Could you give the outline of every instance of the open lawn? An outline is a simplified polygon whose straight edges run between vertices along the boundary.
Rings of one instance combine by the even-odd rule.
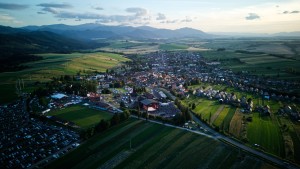
[[[130,119],[128,121],[116,126],[101,134],[96,135],[73,151],[58,159],[45,168],[88,168],[86,169],[98,168],[168,168],[172,169],[177,168],[217,168],[240,168],[247,165],[247,168],[259,168],[270,165],[256,158],[245,155],[244,160],[240,160],[238,151],[218,141],[199,135],[182,130],[138,120]]]
[[[280,130],[278,126],[279,125],[274,124],[271,118],[269,117],[261,117],[260,118],[259,113],[253,113],[253,121],[248,123],[247,128],[247,137],[249,141],[250,144],[255,145],[253,144],[258,144],[261,149],[269,152],[278,156],[282,157],[286,156],[283,154],[285,154],[283,140]]]
[[[39,54],[45,59],[37,61],[24,64],[30,68],[21,71],[13,72],[0,73],[0,103],[7,103],[15,100],[17,96],[15,91],[15,84],[18,79],[23,79],[24,83],[25,91],[34,89],[35,86],[33,85],[36,81],[43,82],[49,81],[53,77],[58,77],[62,75],[75,75],[79,72],[82,74],[84,74],[96,71],[100,72],[104,72],[109,69],[118,65],[125,61],[129,60],[120,55],[108,53],[101,53],[83,53],[61,54]]]
[[[51,116],[55,116],[57,117],[65,120],[74,122],[74,123],[83,128],[87,128],[95,125],[101,121],[102,119],[105,120],[110,120],[113,115],[111,113],[103,111],[91,109],[91,108],[86,107],[78,105],[74,105],[74,106],[67,107],[62,109],[55,110],[48,113],[47,115]]]

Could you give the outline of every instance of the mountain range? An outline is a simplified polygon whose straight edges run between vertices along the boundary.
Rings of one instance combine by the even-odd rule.
[[[174,30],[166,29],[161,29],[145,26],[138,27],[124,26],[109,26],[97,24],[85,24],[73,26],[61,24],[57,24],[53,25],[35,26],[30,26],[22,27],[21,29],[29,31],[47,31],[74,38],[79,39],[86,40],[107,38],[114,39],[126,38],[137,39],[159,39],[182,38],[198,38],[205,39],[212,38],[213,36],[202,31],[190,28],[182,28]]]

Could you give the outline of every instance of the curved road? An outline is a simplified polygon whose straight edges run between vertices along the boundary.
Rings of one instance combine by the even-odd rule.
[[[206,130],[210,132],[211,134],[210,136],[209,134],[199,131],[197,131],[181,127],[177,126],[148,119],[147,121],[175,128],[188,131],[191,132],[201,135],[203,135],[210,138],[219,140],[231,146],[233,146],[237,147],[242,150],[243,150],[270,162],[277,165],[281,168],[294,169],[300,169],[300,168],[293,164],[288,163],[279,158],[251,148],[241,143],[227,137],[217,132],[201,121],[195,116],[191,113],[193,120],[200,125]],[[138,118],[137,116],[131,115],[131,117]],[[144,118],[139,118],[142,120],[147,120]]]

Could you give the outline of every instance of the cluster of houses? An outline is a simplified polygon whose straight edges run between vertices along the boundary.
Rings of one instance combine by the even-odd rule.
[[[198,83],[204,82],[214,84],[220,84],[237,89],[240,91],[254,94],[266,100],[272,99],[279,101],[300,103],[300,97],[296,97],[290,90],[299,88],[300,84],[297,82],[292,82],[281,80],[267,78],[251,75],[248,72],[244,71],[240,73],[235,73],[230,70],[221,68],[220,63],[218,62],[210,62],[201,57],[201,54],[196,52],[165,52],[161,51],[159,52],[151,53],[144,56],[143,62],[138,66],[138,70],[124,72],[119,80],[123,80],[128,85],[134,85],[140,87],[147,87],[152,89],[159,88],[163,88],[174,91],[178,94],[189,96],[187,88],[185,85],[186,83],[193,84],[191,83],[197,79]],[[251,99],[243,97],[239,98],[232,93],[210,89],[205,91],[201,90],[194,91],[194,94],[212,99],[218,99],[221,103],[230,104],[243,108],[242,111],[248,113],[253,111],[257,111],[264,115],[267,115],[271,113],[269,106],[260,106],[254,107]],[[297,112],[296,110],[292,113],[296,117]],[[134,60],[136,58],[130,58]]]
[[[291,82],[283,80],[273,79],[251,75],[245,71],[237,74],[227,69],[222,68],[216,64],[208,61],[203,58],[200,53],[192,52],[158,52],[145,55],[144,60],[139,66],[139,71],[128,71],[122,75],[126,83],[141,86],[159,86],[169,88],[175,88],[196,78],[202,82],[207,82],[217,84],[224,84],[238,89],[242,91],[258,94],[265,94],[271,99],[300,102],[300,98],[295,96],[293,91],[300,88],[299,82]]]
[[[249,113],[253,111],[253,101],[250,99],[243,96],[242,98],[238,98],[234,93],[229,93],[222,91],[210,89],[207,90],[197,89],[194,94],[200,97],[205,97],[209,99],[215,99],[219,101],[221,103],[234,105],[233,106],[241,107],[243,108],[242,112]]]
[[[48,157],[53,158],[53,155],[59,156],[58,152],[62,155],[71,149],[67,149],[61,152],[59,151],[66,147],[79,141],[79,135],[73,131],[69,130],[65,128],[49,125],[33,118],[30,118],[28,113],[25,110],[25,101],[20,100],[13,104],[4,107],[0,107],[0,160],[1,168],[27,168],[31,167],[36,163]]]

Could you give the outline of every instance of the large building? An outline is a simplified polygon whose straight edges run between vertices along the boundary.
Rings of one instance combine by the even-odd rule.
[[[144,110],[149,111],[154,111],[158,109],[159,107],[159,103],[156,101],[152,99],[145,99],[141,101],[142,105]]]

